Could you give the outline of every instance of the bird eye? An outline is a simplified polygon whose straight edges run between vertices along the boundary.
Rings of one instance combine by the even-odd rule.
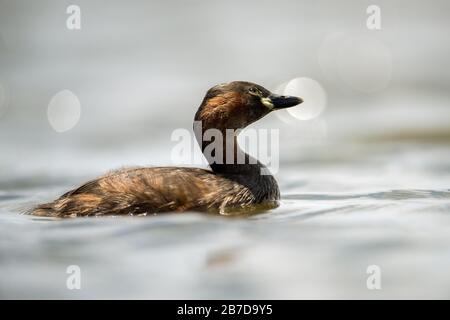
[[[250,87],[252,88],[249,88],[249,93],[253,95],[261,96],[261,91],[258,89],[254,87]]]

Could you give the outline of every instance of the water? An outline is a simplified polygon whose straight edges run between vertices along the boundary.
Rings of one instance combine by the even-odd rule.
[[[26,185],[11,178],[0,194],[0,278],[1,298],[307,298],[450,298],[450,191],[449,148],[444,144],[402,144],[354,145],[351,149],[361,157],[348,156],[348,150],[335,149],[333,153],[339,161],[329,161],[329,151],[297,158],[297,164],[282,163],[278,178],[282,193],[280,208],[249,217],[235,218],[205,215],[200,213],[170,214],[139,218],[117,217],[69,219],[64,220],[40,218],[19,214],[29,204],[51,199],[79,182],[82,178],[69,175],[41,174],[33,184]],[[66,286],[68,265],[79,265],[82,272],[82,290],[68,290]],[[381,290],[367,290],[367,267],[375,264],[381,268]]]
[[[382,28],[375,31],[366,28],[367,4],[358,0],[312,2],[289,0],[263,3],[259,1],[185,1],[176,5],[162,1],[81,1],[82,30],[70,31],[66,28],[66,5],[58,1],[0,1],[0,298],[433,298],[450,298],[450,81],[448,69],[450,55],[448,1],[380,1]],[[35,204],[48,201],[87,180],[124,165],[171,165],[171,134],[176,127],[190,130],[192,118],[207,88],[226,81],[245,80],[256,82],[272,90],[298,76],[316,80],[326,92],[327,106],[320,118],[304,121],[271,115],[257,123],[255,127],[280,129],[279,171],[276,176],[282,193],[281,207],[261,214],[235,218],[206,215],[194,212],[135,218],[125,217],[46,219],[21,214]],[[66,285],[68,265],[81,267],[81,290],[69,290]],[[368,267],[375,265],[381,269],[381,290],[367,289]],[[70,115],[58,113],[58,98],[62,96]]]

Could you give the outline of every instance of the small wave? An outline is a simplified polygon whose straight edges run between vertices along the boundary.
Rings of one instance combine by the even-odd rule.
[[[368,193],[356,194],[295,194],[287,195],[283,196],[283,199],[290,200],[324,200],[322,201],[331,200],[341,200],[354,199],[365,198],[391,200],[426,199],[424,198],[433,199],[450,199],[450,190],[421,190],[419,189],[405,190],[399,189],[401,190],[392,190]]]

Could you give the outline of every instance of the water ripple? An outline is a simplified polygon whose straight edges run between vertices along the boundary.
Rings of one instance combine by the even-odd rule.
[[[283,199],[292,200],[344,200],[351,199],[368,198],[382,200],[397,200],[420,199],[450,199],[450,190],[390,190],[388,191],[384,191],[368,193],[356,194],[295,194],[287,195],[283,196]]]

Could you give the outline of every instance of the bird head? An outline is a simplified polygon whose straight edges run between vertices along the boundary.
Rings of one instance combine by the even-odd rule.
[[[231,82],[217,85],[208,90],[195,116],[195,121],[201,121],[204,129],[215,128],[220,130],[229,129],[241,129],[258,120],[273,111],[287,108],[295,106],[303,102],[300,97],[279,95],[273,93],[261,86],[250,82],[238,81]]]

